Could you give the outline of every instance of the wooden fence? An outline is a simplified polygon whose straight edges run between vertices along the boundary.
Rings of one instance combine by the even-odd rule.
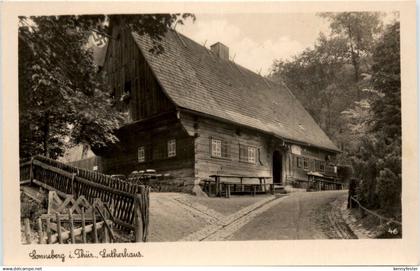
[[[48,213],[40,216],[36,222],[36,230],[37,234],[36,239],[32,237],[35,230],[31,230],[31,224],[29,218],[24,218],[24,226],[26,243],[51,244],[57,243],[61,244],[66,243],[100,243],[98,242],[109,243],[115,241],[115,235],[113,229],[113,220],[112,211],[113,207],[106,204],[99,199],[95,199],[91,205],[85,197],[81,196],[75,200],[72,195],[68,195],[63,202],[54,191],[49,191],[49,200]]]
[[[378,219],[380,224],[381,224],[384,222],[389,223],[393,223],[397,225],[402,226],[402,222],[398,221],[394,219],[385,217],[363,206],[355,197],[351,196],[350,199],[350,208],[353,208],[353,205],[356,204],[358,205],[358,208],[372,215]]]
[[[83,195],[91,204],[96,197],[107,203],[113,202],[114,206],[113,218],[118,228],[128,230],[139,232],[135,225],[139,225],[139,221],[135,221],[135,217],[141,220],[142,228],[142,232],[141,236],[136,236],[136,241],[146,241],[148,236],[149,214],[149,196],[150,188],[147,186],[134,184],[96,172],[83,169],[79,169],[42,156],[35,156],[30,161],[20,164],[20,184],[30,183],[38,185],[50,191],[55,191],[61,196],[73,195],[76,198]]]

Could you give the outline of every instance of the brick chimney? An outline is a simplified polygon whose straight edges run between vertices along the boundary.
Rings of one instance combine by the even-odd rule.
[[[227,60],[229,60],[229,48],[223,44],[219,42],[216,43],[210,46],[212,52],[216,54],[216,55],[222,59]]]

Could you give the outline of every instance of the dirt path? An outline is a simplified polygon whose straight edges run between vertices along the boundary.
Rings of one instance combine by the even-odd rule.
[[[339,209],[342,203],[346,198],[347,191],[322,191],[324,192],[298,193],[294,193],[277,204],[257,216],[251,221],[226,239],[229,240],[264,240],[303,239],[333,239],[356,238],[341,217]]]
[[[325,191],[323,192],[298,192],[283,196],[276,196],[266,195],[254,197],[234,197],[229,199],[217,198],[199,198],[189,195],[174,193],[160,193],[151,195],[151,229],[150,241],[210,241],[233,240],[270,240],[293,239],[348,239],[356,237],[344,221],[340,212],[340,208],[346,199],[347,191]]]

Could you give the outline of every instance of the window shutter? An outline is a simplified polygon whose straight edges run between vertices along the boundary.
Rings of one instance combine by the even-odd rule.
[[[227,142],[225,141],[221,141],[221,156],[224,158],[229,158],[230,154],[229,156],[229,146]]]
[[[241,144],[239,146],[239,160],[242,162],[247,162],[248,160],[248,151],[246,146]]]

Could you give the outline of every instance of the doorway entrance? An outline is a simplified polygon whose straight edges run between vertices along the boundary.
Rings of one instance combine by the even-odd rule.
[[[273,169],[273,183],[276,184],[282,184],[282,156],[280,152],[281,151],[274,151],[273,154],[273,161],[272,165]]]

